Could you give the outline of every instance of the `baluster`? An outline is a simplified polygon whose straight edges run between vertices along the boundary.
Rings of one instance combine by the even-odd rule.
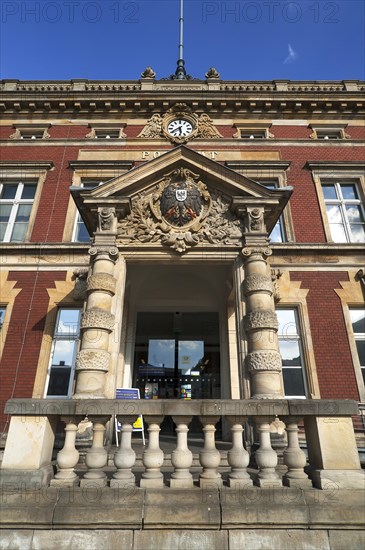
[[[104,447],[104,442],[105,426],[110,417],[101,417],[89,418],[93,423],[93,442],[91,447],[87,450],[85,462],[88,468],[88,469],[80,483],[80,487],[91,486],[97,486],[104,487],[107,483],[107,477],[103,469],[107,464],[108,453]]]
[[[228,451],[227,456],[228,463],[232,467],[228,477],[228,486],[238,489],[253,484],[252,480],[247,472],[247,467],[249,463],[249,454],[245,448],[244,448],[242,435],[243,433],[243,425],[246,419],[245,417],[229,416],[227,415],[226,417],[230,423],[232,435],[232,448]]]
[[[259,471],[254,480],[254,484],[261,487],[270,486],[281,486],[282,484],[281,480],[275,470],[278,460],[276,452],[271,448],[270,433],[270,422],[274,419],[261,417],[261,418],[256,419],[256,423],[259,436],[260,446],[256,452],[255,455],[256,462],[259,468]]]
[[[65,430],[65,439],[63,448],[57,453],[57,463],[59,470],[50,483],[51,486],[72,486],[79,483],[79,476],[75,473],[74,469],[78,462],[79,458],[79,453],[75,447],[76,435],[78,428],[78,423],[81,419],[67,417],[60,419],[66,423]]]
[[[142,457],[143,464],[145,467],[145,471],[142,475],[140,486],[146,488],[158,488],[164,486],[163,475],[160,470],[160,469],[163,464],[164,453],[159,446],[159,439],[160,425],[164,417],[159,415],[146,415],[144,418],[148,425],[148,431],[149,435],[148,442],[148,446],[144,451]]]
[[[203,470],[199,477],[199,483],[200,487],[206,487],[214,485],[218,487],[222,487],[222,481],[220,473],[217,471],[221,461],[220,452],[216,449],[215,442],[215,433],[216,429],[215,426],[219,419],[219,418],[215,416],[213,417],[203,416],[199,418],[203,426],[204,438],[204,447],[199,454],[200,463],[203,468]]]
[[[189,488],[193,487],[193,478],[190,469],[193,459],[192,453],[189,449],[187,443],[187,436],[189,429],[188,427],[193,417],[183,416],[173,416],[172,418],[176,425],[177,439],[177,445],[171,456],[171,461],[175,471],[171,474],[170,486],[174,488]]]
[[[132,472],[132,468],[135,464],[136,454],[131,445],[133,427],[133,423],[137,420],[138,416],[117,416],[118,421],[121,425],[121,439],[119,448],[114,457],[114,463],[118,470],[113,475],[113,479],[111,479],[110,486],[120,488],[129,487],[135,484],[135,477]]]
[[[307,462],[305,454],[299,445],[298,432],[298,418],[292,417],[284,417],[281,419],[285,422],[288,441],[288,445],[283,454],[283,459],[284,463],[289,469],[283,477],[283,484],[290,487],[293,486],[298,486],[303,488],[312,487],[312,484],[308,477],[304,471]]]

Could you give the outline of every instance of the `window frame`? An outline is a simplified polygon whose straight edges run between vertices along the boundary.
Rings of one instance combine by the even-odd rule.
[[[347,162],[313,162],[309,161],[306,166],[312,171],[312,175],[316,188],[317,196],[320,208],[322,220],[326,241],[330,243],[345,245],[361,245],[364,243],[352,242],[338,243],[333,240],[331,233],[323,191],[322,184],[326,182],[344,181],[358,184],[357,188],[362,206],[365,208],[365,179],[364,170],[365,164],[359,162],[355,163]]]
[[[75,377],[76,362],[77,354],[79,350],[80,342],[80,334],[81,316],[83,312],[83,307],[68,306],[70,307],[60,306],[57,311],[52,338],[52,342],[49,359],[45,383],[43,399],[63,399],[72,397]],[[57,369],[57,365],[53,365],[53,360],[56,344],[60,341],[70,341],[75,342],[72,359],[72,364],[70,370],[70,374],[68,386],[67,395],[48,395],[48,391],[52,369]],[[68,335],[57,334],[57,329],[61,313],[61,312],[68,310],[79,310],[78,323],[78,327],[73,338],[71,338],[69,333]]]
[[[0,198],[4,187],[10,184],[17,184],[17,187],[15,195],[13,199],[0,199],[0,204],[5,205],[11,205],[10,213],[4,235],[4,239],[0,241],[3,243],[14,243],[25,242],[25,239],[28,233],[28,228],[32,211],[36,193],[37,191],[37,181],[33,180],[25,181],[20,181],[16,180],[13,182],[10,180],[0,181]],[[31,205],[29,216],[29,218],[23,240],[12,240],[14,230],[19,207],[22,205]],[[21,199],[25,185],[34,184],[35,188],[34,197],[31,199]]]
[[[323,141],[335,141],[347,139],[351,139],[350,135],[346,133],[347,124],[341,125],[323,125],[318,124],[314,125],[310,125],[307,127],[313,131],[310,135],[310,139],[315,139]],[[334,136],[336,137],[325,137],[326,136]]]
[[[238,122],[233,125],[237,130],[233,136],[235,138],[242,140],[259,140],[272,139],[275,137],[270,131],[272,124],[271,122],[265,123]],[[256,133],[262,133],[262,137],[248,137],[242,135],[244,134],[250,134],[254,135]]]
[[[84,136],[88,139],[98,139],[102,141],[107,141],[115,139],[122,139],[127,137],[124,131],[125,126],[126,128],[126,123],[93,123],[89,125],[90,131]],[[108,132],[112,133],[119,132],[117,137],[106,138],[102,137],[98,137],[98,132],[102,133],[106,133]]]
[[[10,139],[19,140],[29,141],[45,139],[49,139],[51,137],[47,130],[52,126],[49,124],[17,124],[12,126],[15,130],[14,133],[10,135]],[[33,135],[36,137],[28,137]]]
[[[309,394],[307,375],[307,370],[306,357],[303,342],[303,333],[298,306],[280,304],[275,306],[275,311],[292,311],[294,315],[296,331],[295,335],[291,334],[286,337],[284,334],[280,334],[278,329],[278,340],[280,346],[280,341],[294,341],[298,342],[301,366],[282,366],[283,387],[285,399],[307,399]],[[301,370],[303,383],[305,395],[289,395],[285,394],[284,377],[284,370],[290,371],[291,370]]]
[[[357,384],[361,401],[365,400],[365,387],[362,370],[365,370],[365,365],[363,366],[361,365],[360,358],[358,352],[356,343],[358,340],[365,341],[365,333],[354,333],[351,315],[351,311],[358,310],[365,311],[365,304],[349,304],[344,309],[345,321],[348,328],[348,335],[350,347]]]
[[[363,225],[365,231],[365,209],[363,201],[361,199],[361,195],[359,187],[356,180],[329,180],[325,179],[321,181],[322,192],[326,209],[326,215],[333,242],[341,243],[360,243],[365,241],[355,241],[351,239],[352,235],[351,225],[346,210],[346,205],[355,205],[360,207],[364,220],[364,224],[358,223],[359,225]],[[332,224],[328,216],[327,207],[332,204],[339,207],[342,222],[342,226],[346,237],[346,241],[334,241],[332,235],[331,226]],[[354,185],[357,191],[359,198],[357,199],[344,199],[342,189],[345,185]],[[324,195],[323,187],[327,185],[332,185],[334,186],[337,198],[335,199],[326,199]]]
[[[25,183],[32,182],[36,182],[36,189],[29,218],[27,229],[22,243],[26,243],[29,242],[33,231],[44,183],[46,179],[48,171],[54,167],[53,161],[36,162],[28,161],[19,162],[5,161],[0,163],[0,182],[5,183],[18,183],[21,181]],[[0,241],[4,244],[12,243],[12,241]]]
[[[72,242],[79,243],[90,244],[92,239],[91,235],[89,241],[81,241],[77,239],[77,238],[81,225],[85,225],[81,217],[80,213],[76,208],[76,213],[73,230],[72,235]],[[87,189],[93,189],[101,185],[106,182],[96,179],[90,178],[82,178],[79,187]],[[92,181],[96,183],[92,187],[87,184]]]

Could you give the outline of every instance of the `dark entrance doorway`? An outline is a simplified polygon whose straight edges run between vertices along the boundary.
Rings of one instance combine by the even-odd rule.
[[[219,314],[215,312],[140,312],[137,317],[133,386],[139,388],[141,397],[145,399],[220,399],[220,361],[219,338]]]

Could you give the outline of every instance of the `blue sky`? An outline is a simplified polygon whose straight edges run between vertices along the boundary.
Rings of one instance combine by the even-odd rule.
[[[228,1],[184,0],[185,19],[184,54],[187,70],[193,77],[202,78],[209,67],[214,66],[225,80],[270,80],[274,79],[321,80],[364,79],[364,33],[365,21],[363,0],[296,0],[292,2],[277,0],[244,0]],[[161,79],[175,71],[178,54],[179,0],[1,0],[1,78],[36,79],[66,79],[77,78],[100,79],[138,79],[145,66],[151,65]]]

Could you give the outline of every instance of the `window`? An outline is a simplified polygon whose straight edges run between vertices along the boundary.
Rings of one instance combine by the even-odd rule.
[[[78,348],[78,344],[80,325],[81,309],[61,309],[58,311],[54,335],[47,384],[46,397],[71,397],[74,375],[76,356]]]
[[[98,139],[118,139],[119,137],[120,131],[115,129],[109,129],[111,130],[106,129],[104,130],[102,129],[98,129],[100,130],[95,130],[95,138]]]
[[[324,181],[322,185],[323,194],[332,240],[337,243],[356,242],[360,243],[365,241],[365,223],[364,208],[361,202],[357,186],[355,182]]]
[[[90,242],[90,236],[86,227],[83,221],[79,212],[77,212],[75,225],[74,232],[73,242]],[[82,181],[81,186],[86,189],[90,189],[94,188],[103,183],[98,180],[87,180],[83,182]]]
[[[277,309],[276,311],[279,323],[278,335],[280,352],[282,358],[284,389],[285,397],[306,398],[306,385],[304,375],[304,362],[300,332],[297,311],[294,309]]]
[[[350,318],[351,320],[353,333],[356,345],[357,353],[363,380],[365,386],[365,309],[351,308],[350,311]]]
[[[6,307],[2,306],[0,306],[0,331],[1,331],[4,321],[6,311]]]
[[[37,185],[36,181],[18,182],[4,181],[0,183],[0,242],[23,242],[26,235]]]
[[[282,215],[276,223],[275,226],[270,235],[270,240],[274,243],[284,242],[288,239],[286,239],[284,222]],[[274,181],[260,181],[258,182],[270,189],[274,189],[278,188],[278,184]]]
[[[10,136],[10,140],[11,139],[32,140],[49,138],[50,136],[47,130],[51,125],[42,125],[15,125],[15,132]]]
[[[266,134],[266,130],[251,130],[253,131],[246,130],[242,130],[241,133],[241,139],[264,139],[267,137]]]
[[[313,131],[310,137],[311,139],[328,140],[336,140],[347,139],[351,137],[345,132],[346,125],[338,126],[310,125],[309,128]]]
[[[237,128],[237,132],[233,136],[234,138],[247,139],[269,139],[275,137],[269,130],[272,124],[263,122],[261,123],[252,123],[242,122],[240,123],[236,123],[233,125]]]

